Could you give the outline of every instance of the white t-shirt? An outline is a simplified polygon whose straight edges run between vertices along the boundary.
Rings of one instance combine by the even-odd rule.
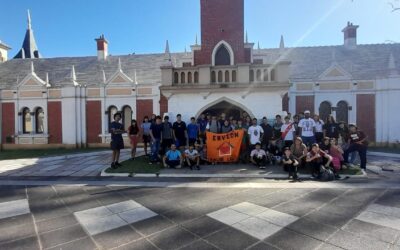
[[[251,151],[250,157],[256,156],[258,158],[263,158],[261,157],[266,156],[266,154],[265,150],[261,149],[259,150],[255,149]]]
[[[195,148],[193,151],[191,151],[188,149],[187,148],[184,152],[186,156],[190,159],[194,159],[197,154],[198,156],[198,152]]]
[[[284,139],[286,141],[293,141],[294,139],[294,133],[292,133],[296,131],[294,124],[291,123],[287,124],[286,123],[282,125],[281,130],[282,135],[287,129],[291,124],[291,128],[289,130],[288,128],[288,133],[286,135]]]
[[[311,118],[305,119],[305,118],[301,120],[300,121],[298,126],[302,129],[302,133],[301,135],[305,137],[310,137],[314,136],[314,132],[313,129],[316,125],[314,120]]]
[[[265,133],[264,132],[261,126],[257,125],[255,126],[251,125],[248,130],[248,134],[250,135],[250,144],[255,145],[255,144],[260,142],[261,134],[261,133]]]
[[[318,121],[320,122],[315,122],[315,132],[323,132],[323,128],[324,122],[321,120]]]

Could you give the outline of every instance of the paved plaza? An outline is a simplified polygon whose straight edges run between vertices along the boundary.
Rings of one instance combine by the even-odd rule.
[[[379,249],[400,250],[400,158],[370,156],[367,175],[327,183],[305,180],[300,183],[291,183],[287,180],[253,176],[250,170],[248,178],[223,177],[219,176],[209,177],[186,178],[172,175],[178,171],[186,172],[191,170],[173,170],[171,176],[149,177],[104,177],[99,174],[108,164],[109,152],[97,152],[85,154],[56,157],[7,161],[0,161],[0,249],[193,249]],[[123,151],[123,159],[129,158],[128,151]]]

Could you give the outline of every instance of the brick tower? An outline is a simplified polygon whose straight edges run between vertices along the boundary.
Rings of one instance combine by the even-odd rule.
[[[215,47],[223,41],[229,44],[229,51],[234,54],[232,60],[234,64],[250,62],[250,49],[245,49],[244,42],[244,0],[201,0],[201,49],[194,52],[194,64],[197,65],[213,64],[213,52],[217,48]]]

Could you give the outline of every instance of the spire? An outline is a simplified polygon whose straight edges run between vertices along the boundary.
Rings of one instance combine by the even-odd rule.
[[[196,33],[195,41],[195,45],[198,45],[198,37]]]
[[[49,80],[49,75],[47,71],[46,73],[46,78],[45,83],[46,81],[46,87],[48,87],[48,88],[52,86],[50,85]]]
[[[281,35],[280,42],[280,46],[278,47],[282,50],[285,48],[284,39],[283,35]]]
[[[170,53],[169,44],[168,40],[166,40],[166,42],[165,53],[168,54]]]
[[[257,49],[260,50],[260,45],[259,40],[257,44]]]
[[[121,73],[122,71],[122,66],[120,58],[118,58],[118,69]]]
[[[28,25],[28,29],[31,30],[32,29],[31,24],[31,20],[30,11],[28,8],[27,13],[27,17]]]
[[[103,68],[102,73],[103,82],[105,85],[106,81],[106,77],[104,69]]]
[[[75,69],[74,65],[72,65],[71,74],[71,79],[73,83],[74,86],[79,86],[79,83],[75,80],[77,80],[76,76]]]
[[[30,11],[28,9],[27,14],[27,19],[28,25],[26,33],[23,42],[22,46],[20,50],[14,58],[23,58],[21,59],[28,58],[41,58],[41,56],[37,47],[37,46],[32,28]]]
[[[168,40],[166,40],[165,53],[165,60],[167,61],[171,61],[171,56],[170,51],[169,44]]]
[[[138,85],[137,77],[137,73],[135,68],[134,75],[134,81],[135,85]]]
[[[245,43],[248,43],[248,33],[246,29],[245,39]]]
[[[32,60],[31,63],[31,68],[30,66],[31,70],[31,74],[35,74],[34,69],[34,65]]]

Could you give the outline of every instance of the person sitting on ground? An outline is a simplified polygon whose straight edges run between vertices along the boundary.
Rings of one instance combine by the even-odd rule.
[[[329,153],[332,157],[333,158],[332,163],[336,171],[339,171],[342,167],[344,161],[344,157],[343,156],[344,152],[342,148],[339,146],[337,141],[336,138],[331,138],[330,141],[330,145]]]
[[[222,126],[221,127],[221,133],[227,133],[232,131],[233,130],[230,124],[229,120],[225,120]]]
[[[312,171],[312,176],[315,178],[320,178],[321,174],[321,169],[322,167],[329,168],[332,161],[332,157],[328,154],[319,148],[319,144],[315,143],[313,145],[312,143],[311,151],[307,154],[307,158],[306,161],[310,164]],[[332,169],[335,174],[335,178],[340,178],[334,170],[335,169]]]
[[[307,147],[303,142],[301,138],[302,137],[296,137],[294,143],[290,148],[292,153],[295,157],[295,159],[299,162],[299,166],[297,167],[301,167],[305,166],[306,158],[306,157],[308,153]]]
[[[200,157],[199,153],[194,147],[194,145],[189,145],[189,149],[186,149],[184,153],[185,155],[186,162],[192,171],[193,169],[193,165],[196,165],[197,170],[200,170],[200,165],[199,167],[200,161]]]
[[[330,142],[330,138],[328,137],[324,137],[321,143],[318,143],[321,150],[322,150],[327,153],[329,153],[330,147],[331,147]]]
[[[163,161],[164,167],[169,168],[181,168],[183,161],[183,159],[180,151],[178,150],[177,149],[175,144],[172,144],[170,150],[167,152],[163,158]]]
[[[262,149],[261,148],[261,143],[256,143],[255,147],[256,148],[252,150],[250,156],[250,161],[255,165],[261,169],[265,169],[266,164],[267,160],[267,156],[266,152]]]
[[[267,148],[268,155],[270,156],[273,165],[274,165],[281,162],[281,159],[282,153],[279,148],[276,144],[276,140],[271,140],[270,143]]]
[[[299,180],[297,172],[297,168],[299,164],[299,163],[295,158],[295,157],[292,153],[289,147],[286,147],[284,148],[283,161],[285,171],[288,171],[289,173],[288,179],[293,178],[293,180]]]

